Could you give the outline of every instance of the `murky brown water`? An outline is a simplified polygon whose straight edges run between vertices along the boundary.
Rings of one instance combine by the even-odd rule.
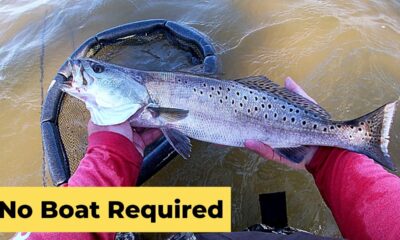
[[[44,86],[46,90],[58,68],[75,48],[87,38],[102,30],[128,22],[153,18],[163,18],[188,24],[207,34],[214,41],[223,63],[225,78],[236,78],[241,76],[264,74],[281,84],[286,76],[291,76],[301,84],[307,92],[338,119],[349,119],[368,112],[385,103],[398,98],[400,94],[400,3],[396,1],[366,1],[362,0],[340,1],[195,1],[86,1],[19,1],[0,1],[0,165],[0,186],[36,186],[41,184],[41,164],[42,158],[39,121],[41,100],[40,67],[40,58],[42,38],[45,44],[44,67]],[[258,194],[266,192],[287,191],[289,222],[293,226],[326,236],[340,236],[339,232],[329,211],[323,202],[308,173],[295,171],[260,158],[244,150],[194,142],[192,158],[188,160],[176,159],[147,184],[152,185],[213,185],[233,186],[233,229],[238,230],[260,221],[258,205]],[[400,167],[399,133],[400,125],[398,116],[394,123],[390,149],[397,166]]]

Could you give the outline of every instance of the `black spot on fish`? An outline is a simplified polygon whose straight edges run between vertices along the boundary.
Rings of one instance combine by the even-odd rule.
[[[258,108],[256,107],[253,109],[256,111],[258,111]]]
[[[262,97],[263,100],[266,100],[266,97]]]
[[[255,101],[258,101],[258,97],[255,97]]]
[[[247,96],[244,96],[244,100],[247,100]]]
[[[302,124],[305,125],[306,125],[306,121],[302,121]]]
[[[299,110],[297,108],[296,113],[299,113]]]
[[[362,128],[358,128],[358,131],[362,131]]]
[[[200,94],[203,94],[203,91],[200,91]]]
[[[212,96],[210,93],[209,97],[211,98]]]
[[[270,104],[268,104],[268,108],[271,109],[272,107],[272,105]]]
[[[230,90],[229,86],[227,89],[228,93]]]
[[[222,102],[223,104],[223,100],[222,99],[219,100],[221,104]]]
[[[291,119],[291,122],[295,122],[295,118],[293,116]]]
[[[219,90],[222,90],[222,88],[223,87],[219,86]]]
[[[214,87],[211,87],[212,92],[214,89]]]
[[[330,126],[330,129],[333,130],[334,128],[334,126]]]
[[[283,110],[284,109],[287,107],[284,105],[281,106]]]
[[[286,117],[283,117],[283,121],[286,121]]]
[[[228,98],[228,96],[225,96],[226,101]]]
[[[197,91],[195,87],[193,90],[195,93]]]
[[[248,109],[248,113],[252,112],[250,111],[252,110]]]
[[[261,107],[264,108],[265,108],[265,104],[261,104]]]
[[[324,128],[323,131],[326,132],[327,130],[327,128]]]
[[[290,107],[289,112],[293,112],[293,109],[291,108]]]
[[[203,85],[205,88],[207,86],[205,82]]]
[[[317,125],[315,123],[313,126],[314,129],[317,129]]]
[[[232,100],[232,104],[234,104],[234,100]]]
[[[364,125],[364,122],[360,122],[361,125]]]
[[[217,91],[217,94],[220,95],[220,91]]]
[[[337,124],[337,128],[341,128],[341,127],[340,123],[338,126]]]
[[[266,114],[263,116],[267,119],[268,118],[268,114]]]
[[[274,113],[274,118],[276,118],[277,117],[277,113]]]
[[[243,103],[240,103],[240,107],[243,107]]]

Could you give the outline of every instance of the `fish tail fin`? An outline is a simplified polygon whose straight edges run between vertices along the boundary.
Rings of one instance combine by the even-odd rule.
[[[393,163],[388,151],[389,137],[390,128],[392,123],[398,101],[387,104],[357,119],[347,122],[351,125],[357,127],[356,131],[365,130],[365,138],[364,142],[356,151],[366,155],[374,160],[383,166],[391,170],[396,171],[396,169]]]

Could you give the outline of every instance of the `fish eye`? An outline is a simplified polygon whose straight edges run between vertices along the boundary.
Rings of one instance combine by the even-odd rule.
[[[104,71],[104,67],[102,65],[96,64],[94,64],[91,66],[94,72],[96,73],[100,73]]]

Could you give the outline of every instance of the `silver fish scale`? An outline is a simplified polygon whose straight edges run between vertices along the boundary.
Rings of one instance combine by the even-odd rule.
[[[245,139],[255,139],[266,142],[273,147],[299,146],[304,144],[313,145],[321,144],[332,145],[332,137],[337,138],[337,129],[331,121],[322,119],[307,110],[301,109],[271,93],[249,88],[235,81],[221,80],[184,74],[168,73],[150,73],[152,77],[147,77],[145,84],[151,98],[160,106],[168,108],[188,109],[189,113],[186,118],[177,122],[169,123],[169,127],[174,128],[193,138],[205,141],[234,146],[243,146]]]

